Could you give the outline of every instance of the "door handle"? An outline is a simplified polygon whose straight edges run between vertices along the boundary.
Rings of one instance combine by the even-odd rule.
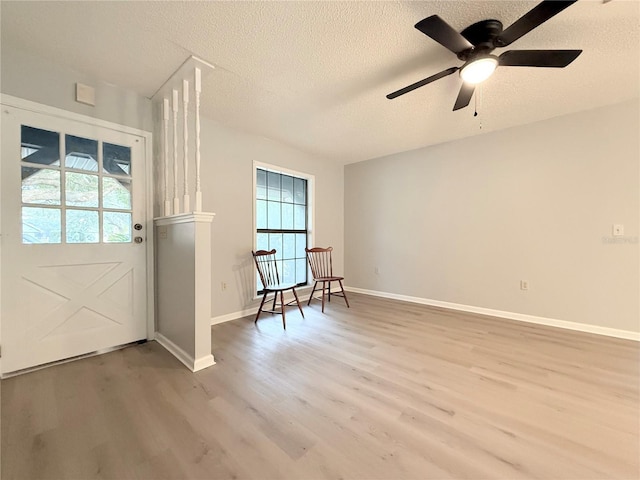
[[[137,236],[134,238],[134,242],[138,244],[142,243],[143,242],[143,238],[139,236]]]

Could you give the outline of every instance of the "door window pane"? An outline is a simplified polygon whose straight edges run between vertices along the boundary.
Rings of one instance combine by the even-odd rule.
[[[120,243],[131,242],[132,238],[131,229],[131,213],[113,212],[103,212],[103,241],[106,243]]]
[[[131,209],[131,181],[127,179],[121,179],[110,177],[103,177],[103,187],[102,191],[103,201],[103,207],[106,208],[129,210]]]
[[[60,205],[60,171],[58,170],[22,166],[22,202],[29,204],[52,205]]]
[[[65,141],[66,152],[65,159],[65,167],[67,168],[98,172],[98,141],[70,135],[65,135]]]
[[[103,143],[103,171],[113,175],[126,176],[131,176],[131,148],[129,147],[106,143]]]
[[[66,243],[98,243],[99,239],[99,217],[97,211],[87,210],[82,210],[66,209]]]
[[[67,168],[87,171],[98,172],[98,167],[97,160],[91,157],[73,153],[69,154],[65,157],[65,165]]]
[[[22,244],[40,244],[61,243],[61,210],[53,208],[22,207]]]
[[[98,207],[98,176],[72,172],[66,172],[65,191],[66,199],[65,201],[67,206]]]
[[[46,166],[60,166],[60,135],[59,133],[22,125],[21,128],[21,161]]]

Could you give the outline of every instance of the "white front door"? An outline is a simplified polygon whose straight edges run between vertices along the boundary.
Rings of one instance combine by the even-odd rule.
[[[1,208],[2,236],[2,306],[1,311],[2,373],[7,373],[136,341],[147,338],[147,289],[145,193],[145,138],[113,129],[2,105],[2,204]]]

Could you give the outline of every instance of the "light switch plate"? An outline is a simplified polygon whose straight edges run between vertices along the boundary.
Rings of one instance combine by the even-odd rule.
[[[620,224],[614,224],[613,227],[612,232],[613,236],[624,236],[624,225]]]

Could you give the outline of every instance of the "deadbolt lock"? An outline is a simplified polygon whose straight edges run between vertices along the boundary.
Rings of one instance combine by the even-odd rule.
[[[141,224],[137,223],[134,225],[134,229],[139,231],[140,230],[143,228]]]

